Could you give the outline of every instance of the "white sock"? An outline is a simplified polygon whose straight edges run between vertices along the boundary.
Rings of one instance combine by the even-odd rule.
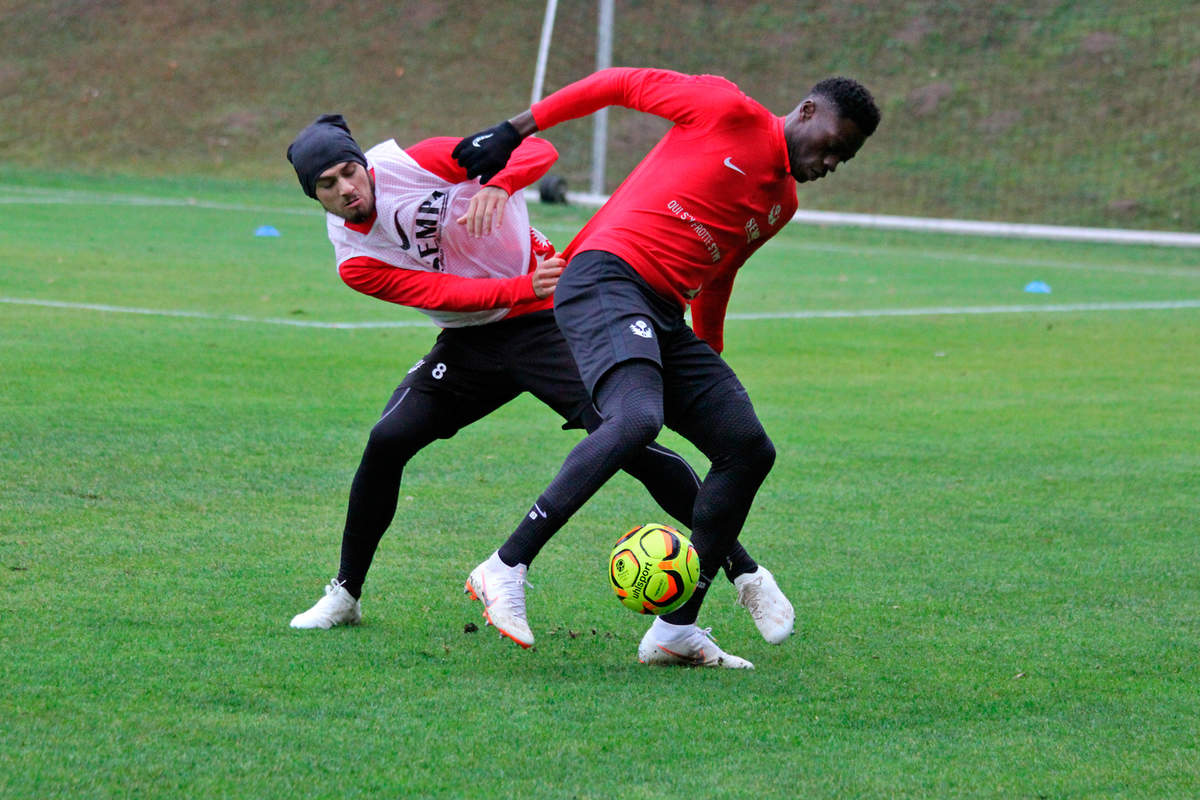
[[[652,625],[655,635],[660,639],[668,641],[680,638],[688,633],[696,625],[692,624],[680,625],[669,623],[660,617],[656,617]]]

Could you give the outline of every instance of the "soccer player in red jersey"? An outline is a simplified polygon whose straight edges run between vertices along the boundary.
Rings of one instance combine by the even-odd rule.
[[[609,478],[628,455],[654,439],[665,423],[693,443],[712,461],[693,508],[692,538],[701,559],[701,579],[695,594],[681,609],[656,619],[639,645],[639,660],[647,664],[678,664],[751,668],[750,661],[723,652],[696,623],[708,586],[735,545],[757,490],[773,465],[775,451],[736,375],[722,359],[724,317],[736,273],[747,259],[790,220],[798,206],[795,183],[818,180],[852,158],[879,124],[880,112],[867,89],[847,77],[821,80],[785,118],[773,114],[726,79],[655,69],[605,69],[555,92],[512,119],[461,140],[453,154],[469,175],[487,178],[505,165],[509,154],[531,134],[614,104],[664,117],[674,124],[564,251],[568,262],[554,296],[555,316],[604,421],[571,452],[561,470],[496,555],[507,565],[528,564],[544,542]],[[694,332],[683,316],[690,305]]]
[[[403,469],[411,457],[438,438],[446,438],[527,391],[565,418],[568,427],[594,429],[600,421],[553,317],[550,300],[564,263],[546,238],[530,226],[522,190],[542,176],[558,156],[546,140],[530,139],[517,147],[507,165],[481,185],[450,157],[458,138],[432,138],[402,149],[391,139],[362,152],[340,115],[324,115],[298,135],[287,153],[305,193],[322,203],[340,277],[351,288],[379,299],[419,309],[443,329],[432,350],[407,371],[372,430],[351,487],[338,573],[316,605],[292,619],[293,628],[326,628],[360,621],[360,592],[379,543],[394,516]],[[679,454],[651,442],[621,466],[641,480],[668,514],[689,526],[699,478]],[[732,555],[726,570],[757,622],[762,615],[753,609],[781,603],[791,609],[783,595],[766,597],[772,586],[748,595],[745,576],[760,568],[742,550]],[[486,611],[503,634],[528,647],[534,639],[508,603]],[[523,568],[494,570],[480,595],[524,581]]]

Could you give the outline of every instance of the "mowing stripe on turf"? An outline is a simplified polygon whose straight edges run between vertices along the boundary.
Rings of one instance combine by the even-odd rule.
[[[1049,312],[1053,313],[1187,309],[1200,308],[1200,300],[1108,302],[1037,305],[1033,304],[994,306],[935,307],[903,309],[830,310],[811,310],[790,312],[734,313],[727,315],[727,319],[746,320],[781,319],[813,319],[972,315],[991,314]]]
[[[778,240],[771,245],[805,251],[891,258],[904,255],[920,260],[1004,266],[1113,272],[1178,277],[1200,278],[1200,269],[1174,268],[1150,268],[1134,264],[1085,263],[969,254],[953,251],[917,250],[913,248],[824,244],[796,241]],[[50,189],[0,184],[0,203],[87,205],[122,205],[152,207],[170,207],[269,214],[320,216],[320,210],[312,206],[260,206],[181,198],[164,198],[151,196],[96,192],[87,190]]]
[[[193,198],[167,198],[137,195],[109,194],[83,190],[67,190],[63,189],[47,190],[32,187],[10,186],[0,185],[0,204],[59,205],[118,205],[168,208],[173,207],[209,210],[295,215],[321,216],[321,210],[314,206],[300,207],[262,206],[198,200]]]
[[[842,309],[731,313],[725,319],[741,321],[867,318],[1032,313],[1069,313],[1193,309],[1200,309],[1200,299],[1163,301],[1109,302],[1062,304],[986,306],[937,307],[847,310]],[[330,329],[365,329],[423,327],[432,326],[431,322],[419,320],[368,321],[360,322],[334,322],[280,318],[265,318],[197,311],[153,309],[26,298],[0,297],[0,304],[23,305],[98,312],[199,319],[218,321]]]

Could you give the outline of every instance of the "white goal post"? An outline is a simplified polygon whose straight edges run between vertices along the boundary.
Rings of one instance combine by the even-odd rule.
[[[608,111],[606,107],[593,114],[593,131],[590,191],[591,195],[602,195],[604,191],[604,179],[607,159]],[[531,105],[541,99],[544,91],[546,67],[558,5],[557,0],[547,0],[543,21],[531,95]],[[596,71],[612,67],[612,54],[614,7],[613,0],[598,0],[597,41],[595,67]]]

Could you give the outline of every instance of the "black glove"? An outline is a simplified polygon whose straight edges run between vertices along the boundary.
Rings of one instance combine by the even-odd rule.
[[[506,121],[462,139],[452,151],[452,157],[467,170],[468,178],[480,177],[482,183],[486,183],[506,165],[512,153],[521,142],[523,138],[510,122]]]

